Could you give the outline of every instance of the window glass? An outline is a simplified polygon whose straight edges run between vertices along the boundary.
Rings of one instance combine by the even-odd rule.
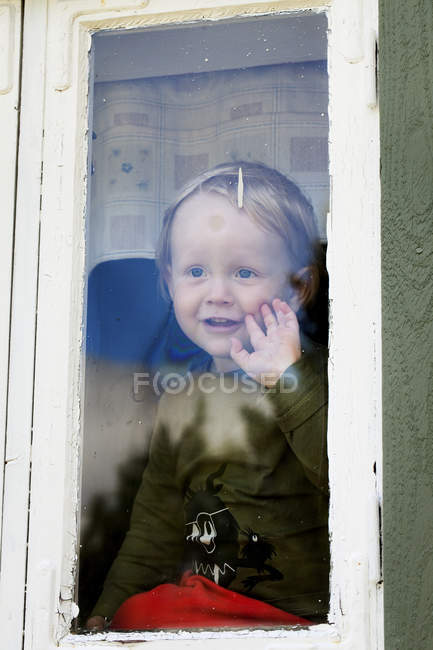
[[[303,13],[119,32],[102,32],[93,36],[93,58],[87,259],[86,362],[83,416],[82,497],[79,588],[80,628],[90,619],[114,629],[142,629],[305,625],[326,621],[329,594],[328,488],[326,442],[327,392],[327,277],[323,262],[329,196],[328,135],[327,21],[324,13]]]

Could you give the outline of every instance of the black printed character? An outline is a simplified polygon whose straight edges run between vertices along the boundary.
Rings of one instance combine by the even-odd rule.
[[[224,587],[228,587],[235,577],[239,568],[256,569],[257,575],[247,576],[242,582],[245,593],[250,593],[257,584],[264,581],[277,581],[283,579],[283,574],[268,562],[276,553],[274,547],[265,537],[249,528],[244,531],[240,530],[239,524],[217,494],[223,485],[214,485],[214,480],[224,473],[227,464],[223,464],[216,472],[208,476],[205,489],[201,489],[194,492],[188,488],[186,492],[187,502],[185,506],[186,524],[187,533],[185,539],[186,544],[184,569],[188,569],[207,578]],[[240,551],[239,533],[247,537],[247,542]]]
[[[239,526],[235,519],[221,499],[217,495],[223,485],[214,485],[214,480],[223,474],[227,464],[223,464],[216,472],[208,476],[205,488],[194,492],[188,488],[186,492],[187,502],[185,506],[186,530],[185,568],[192,569],[194,573],[202,575],[224,587],[228,587],[236,575],[236,566],[238,561],[239,547],[238,538]]]
[[[238,561],[237,566],[256,569],[258,575],[252,575],[242,580],[246,593],[250,593],[255,586],[260,582],[265,581],[277,581],[282,580],[284,576],[278,569],[267,563],[276,553],[273,545],[267,539],[249,528],[241,533],[248,536],[248,540],[241,552],[241,557]]]

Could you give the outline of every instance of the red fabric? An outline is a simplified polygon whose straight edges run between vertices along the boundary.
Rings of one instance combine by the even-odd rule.
[[[113,617],[110,628],[118,630],[140,630],[182,628],[222,627],[270,626],[283,625],[310,625],[309,621],[286,612],[265,603],[224,588],[201,576],[186,572],[179,585],[171,584],[163,584],[150,591],[132,596],[122,604]]]

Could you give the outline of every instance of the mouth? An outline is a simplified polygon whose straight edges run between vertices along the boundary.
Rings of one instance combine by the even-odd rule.
[[[228,335],[233,334],[243,325],[243,320],[234,320],[229,318],[219,317],[210,317],[201,321],[205,329],[208,333],[219,334],[224,334]]]
[[[228,563],[224,562],[222,569],[218,564],[200,563],[200,564],[195,560],[193,564],[193,569],[195,574],[203,575],[208,578],[212,580],[213,579],[216,584],[219,584],[219,579],[220,575],[224,575],[229,569],[234,575],[235,571]]]
[[[211,318],[204,319],[204,323],[210,327],[219,328],[226,328],[228,329],[237,326],[241,325],[241,321],[220,317],[209,317]]]

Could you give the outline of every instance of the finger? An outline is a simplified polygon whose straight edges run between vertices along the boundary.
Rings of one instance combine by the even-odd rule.
[[[278,298],[274,298],[272,301],[272,306],[276,312],[277,311],[279,310],[280,303],[282,302],[281,299]]]
[[[280,298],[275,298],[272,302],[272,306],[277,316],[282,314],[286,312],[284,306],[288,306],[287,303],[283,302]]]
[[[275,299],[272,304],[277,316],[278,321],[280,325],[287,327],[298,327],[298,321],[295,313],[288,303],[279,299]]]
[[[263,317],[264,323],[268,331],[271,329],[276,328],[278,323],[276,318],[274,314],[267,303],[266,305],[266,303],[261,306],[261,312]]]
[[[296,316],[295,312],[291,307],[288,302],[284,301],[280,299],[275,299],[278,303],[278,310],[281,311],[286,314],[290,314],[294,316]]]
[[[249,354],[247,350],[243,347],[241,341],[234,337],[230,339],[231,342],[230,355],[234,362],[241,368],[245,370],[249,360]]]
[[[277,298],[276,300],[278,303],[279,309],[284,312],[287,313],[295,313],[293,309],[290,306],[288,302],[282,300]]]
[[[266,337],[263,331],[256,321],[253,315],[249,314],[245,318],[245,322],[246,328],[250,338],[251,344],[255,350],[262,340],[266,338]]]
[[[236,352],[234,353],[239,353],[243,348],[241,341],[237,338],[235,337],[231,337],[233,338],[230,338],[231,347],[231,351]]]

